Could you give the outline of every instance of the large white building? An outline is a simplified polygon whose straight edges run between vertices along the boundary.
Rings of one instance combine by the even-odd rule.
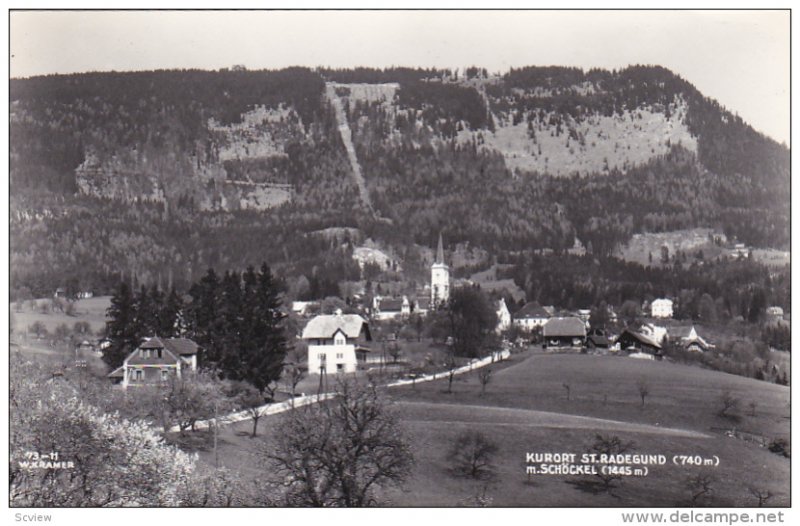
[[[440,233],[439,238],[436,259],[432,265],[431,270],[431,307],[434,308],[446,303],[449,299],[450,287],[450,280],[449,267],[444,261],[444,255],[442,237]]]
[[[319,315],[310,320],[302,334],[302,339],[306,340],[308,345],[308,373],[340,373],[355,372],[359,366],[367,363],[367,355],[370,351],[366,344],[372,340],[367,321],[359,315],[351,314],[336,314],[332,315]]]
[[[672,300],[660,298],[653,301],[651,305],[651,316],[654,318],[672,318],[673,314],[673,304]]]

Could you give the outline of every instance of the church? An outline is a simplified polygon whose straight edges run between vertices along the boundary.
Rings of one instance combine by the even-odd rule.
[[[438,243],[436,257],[431,267],[431,301],[430,306],[432,310],[440,307],[448,302],[450,294],[450,275],[449,266],[445,263],[442,236],[440,232]]]

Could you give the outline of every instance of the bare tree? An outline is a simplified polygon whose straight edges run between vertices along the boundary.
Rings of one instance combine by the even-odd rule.
[[[457,368],[455,361],[450,361],[448,365],[447,375],[448,381],[448,388],[447,392],[452,394],[452,385],[456,374]]]
[[[485,389],[491,379],[492,372],[491,368],[485,367],[480,369],[478,374],[478,378],[481,385],[481,395],[485,394]]]
[[[471,495],[459,502],[459,506],[470,507],[490,507],[493,503],[493,497],[487,494],[488,490],[488,485],[484,484],[482,487],[478,487],[473,495]]]
[[[568,402],[570,399],[570,392],[571,390],[570,385],[566,384],[567,383],[562,383],[562,387],[566,390],[567,398]]]
[[[641,399],[641,406],[644,407],[645,403],[645,399],[649,394],[649,387],[647,383],[644,379],[640,379],[637,384],[638,393]]]
[[[691,495],[691,505],[693,506],[699,503],[700,500],[713,491],[712,488],[713,478],[706,474],[696,474],[698,475],[690,476],[686,481],[686,486]]]
[[[771,491],[750,487],[748,489],[753,496],[757,498],[758,502],[758,507],[762,507],[766,502],[774,496],[774,495]]]
[[[493,464],[494,457],[498,450],[498,445],[478,431],[471,430],[460,433],[456,438],[448,452],[447,459],[454,474],[480,480],[492,479],[495,475],[495,468]]]
[[[624,454],[636,448],[634,442],[625,442],[617,436],[602,435],[598,433],[588,451],[590,454],[610,456]],[[622,479],[622,475],[617,471],[613,469],[607,469],[605,470],[599,470],[595,476],[599,478],[603,484],[603,488],[610,493],[614,487],[614,482]],[[612,465],[605,467],[614,467]]]
[[[304,342],[297,346],[293,347],[291,351],[287,354],[286,361],[284,365],[284,377],[290,388],[293,404],[296,393],[297,385],[307,376],[307,366],[306,362],[307,350],[307,346]]]
[[[725,390],[720,397],[720,402],[722,406],[721,410],[718,413],[719,416],[726,417],[731,417],[730,411],[734,410],[739,407],[740,400],[732,394],[730,390]]]
[[[251,438],[256,438],[258,423],[263,414],[263,407],[266,403],[264,396],[255,387],[243,381],[232,382],[227,390],[227,396],[234,401],[235,406],[249,415],[253,423]]]
[[[277,477],[276,482],[284,488],[286,504],[297,506],[331,506],[362,507],[376,504],[375,488],[400,484],[409,476],[413,460],[409,444],[399,426],[397,417],[374,384],[361,386],[343,381],[337,384],[336,395],[332,400],[286,413],[280,425],[282,430],[270,448],[264,451],[264,458]]]
[[[389,344],[387,350],[392,359],[392,363],[397,363],[401,355],[401,349],[396,341]]]

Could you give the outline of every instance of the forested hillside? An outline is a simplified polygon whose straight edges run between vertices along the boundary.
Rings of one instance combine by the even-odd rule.
[[[236,268],[267,261],[282,275],[312,279],[319,293],[334,291],[337,281],[358,278],[359,270],[351,258],[353,244],[307,234],[332,227],[351,227],[401,253],[414,243],[429,247],[442,229],[450,243],[469,243],[498,257],[546,248],[561,251],[573,246],[576,237],[597,256],[604,256],[638,232],[710,227],[751,246],[786,248],[789,242],[789,150],[752,130],[745,122],[698,92],[690,83],[662,68],[637,66],[614,72],[531,66],[493,77],[479,67],[460,72],[403,68],[338,70],[293,68],[277,71],[170,71],[78,74],[11,80],[11,250],[12,294],[44,295],[68,281],[105,291],[122,276],[150,284],[158,281],[189,285],[209,268]],[[358,161],[377,216],[364,211],[325,83],[335,83],[335,92],[344,105]]]

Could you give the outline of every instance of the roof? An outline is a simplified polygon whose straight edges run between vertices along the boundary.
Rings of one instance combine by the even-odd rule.
[[[672,305],[673,301],[669,299],[665,298],[661,298],[654,300],[651,305],[657,305],[655,304],[662,305]]]
[[[668,334],[670,338],[688,338],[694,326],[673,326],[668,328]]]
[[[163,340],[166,348],[178,355],[184,356],[197,354],[199,347],[194,341],[186,338],[172,338]]]
[[[381,312],[387,312],[396,311],[398,312],[402,310],[403,303],[403,299],[382,299],[379,303],[379,308]]]
[[[107,377],[112,378],[123,378],[124,376],[124,369],[122,365],[107,375]]]
[[[586,339],[590,341],[595,344],[593,345],[600,346],[609,346],[610,342],[607,336],[599,334],[590,334]]]
[[[585,337],[586,333],[585,323],[579,318],[575,317],[557,317],[551,319],[544,325],[543,330],[544,337]]]
[[[629,329],[625,329],[619,336],[618,341],[622,340],[626,334],[627,335],[643,344],[653,347],[657,349],[661,349],[661,345],[655,341],[648,337],[640,333],[633,331]]]
[[[515,314],[515,318],[519,319],[526,318],[549,318],[550,314],[537,302],[530,302],[525,305]]]
[[[160,358],[156,356],[146,358],[141,355],[142,348],[141,347],[131,353],[126,360],[127,365],[174,365],[180,362],[180,358],[167,348],[165,348]]]
[[[359,315],[353,314],[348,314],[344,315],[319,315],[311,319],[303,330],[302,339],[328,338],[332,338],[339,329],[349,338],[357,338],[360,334],[363,327],[367,324],[366,320]]]
[[[156,336],[151,338],[150,338],[145,342],[140,345],[139,348],[144,349],[153,349],[164,348],[165,346],[162,340]]]

